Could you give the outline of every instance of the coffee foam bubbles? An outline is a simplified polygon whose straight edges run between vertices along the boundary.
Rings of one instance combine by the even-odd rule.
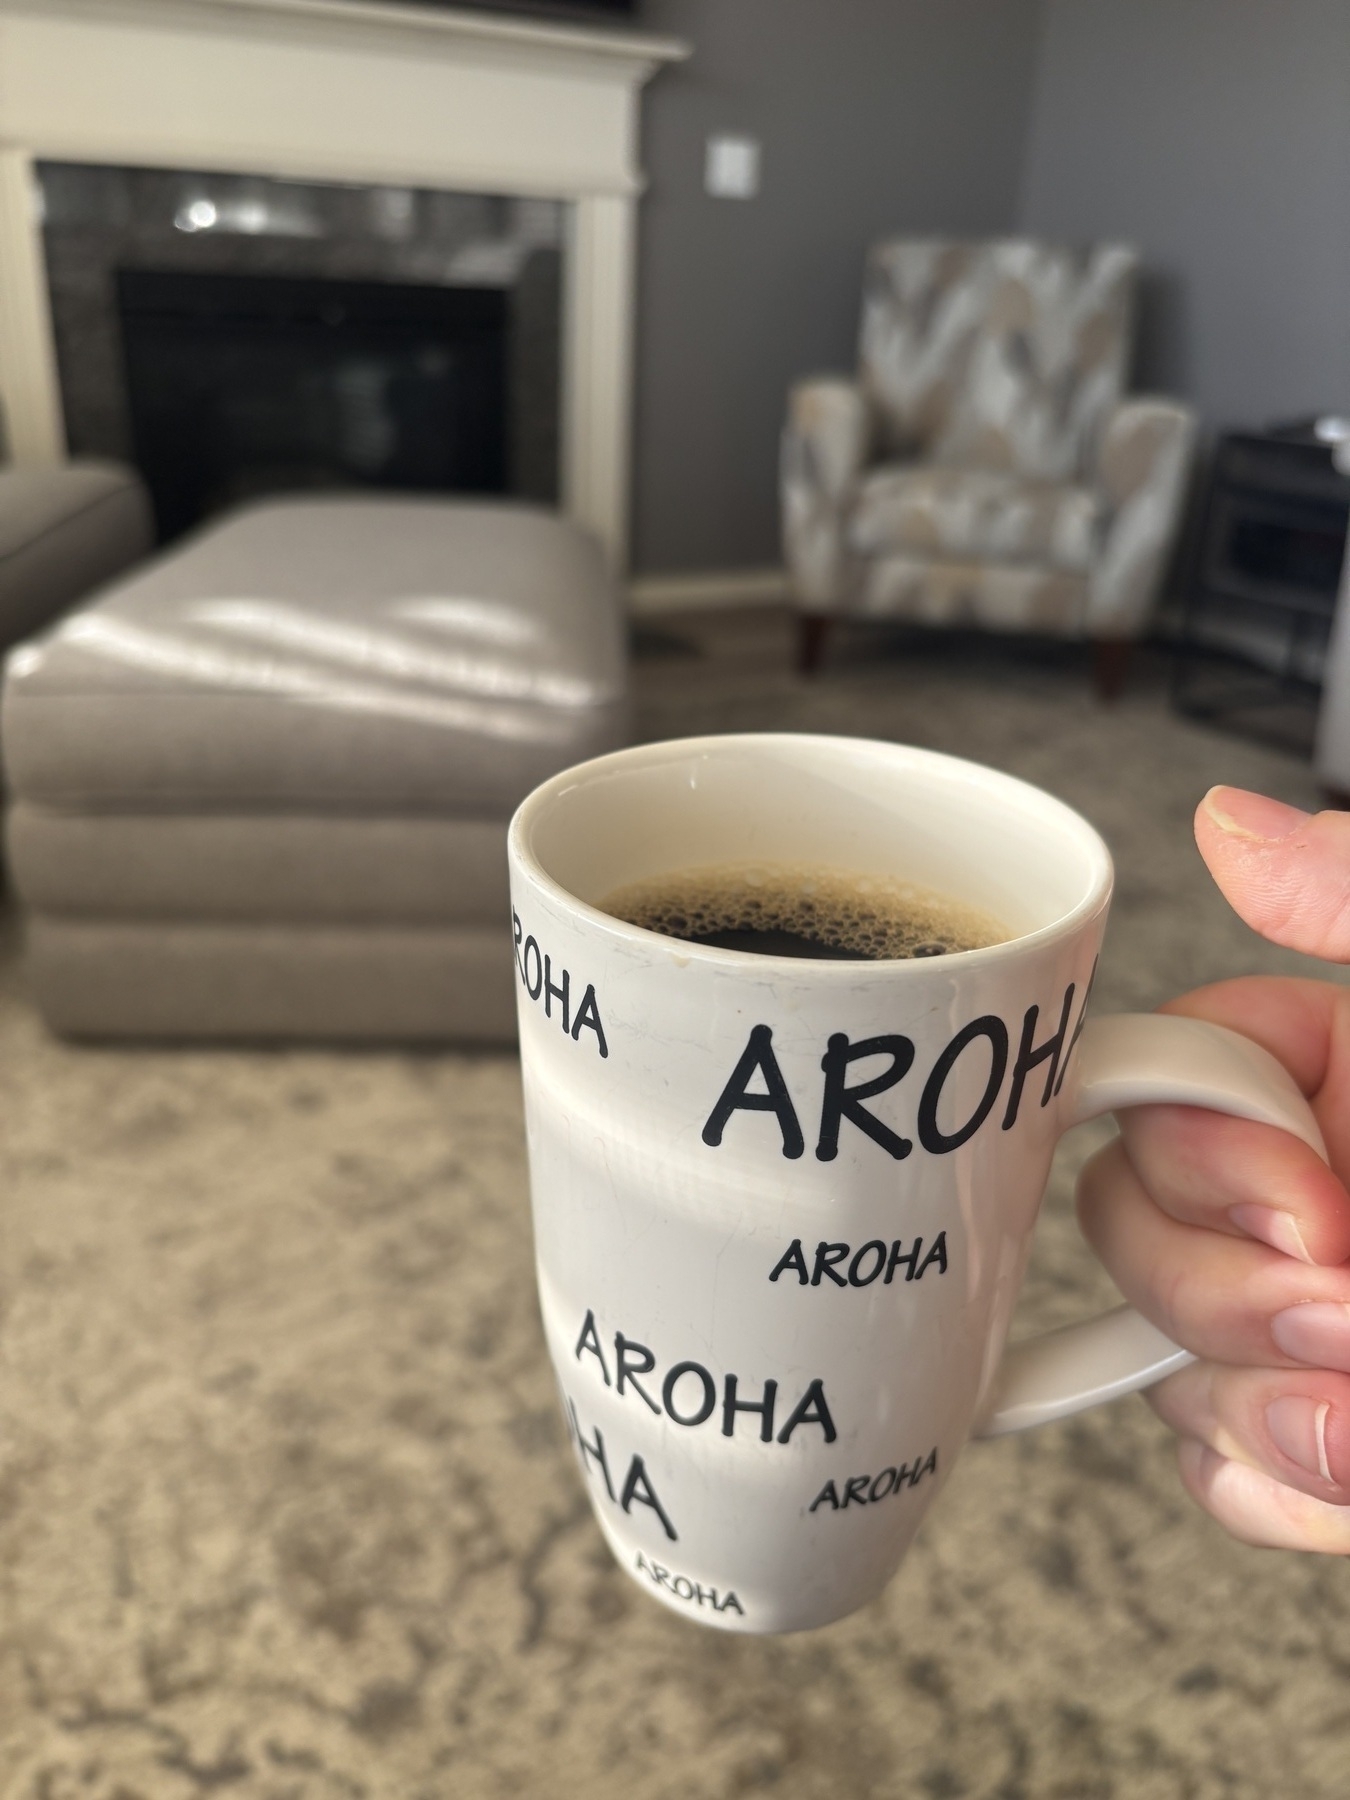
[[[686,942],[729,931],[789,932],[865,960],[905,959],[979,948],[1007,941],[1012,933],[992,915],[953,898],[897,878],[813,865],[755,864],[677,870],[617,889],[600,903],[602,910],[628,922]]]

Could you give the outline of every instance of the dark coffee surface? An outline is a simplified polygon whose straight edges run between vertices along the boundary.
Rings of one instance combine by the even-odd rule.
[[[737,951],[791,958],[841,960],[857,960],[856,953],[821,939],[783,929],[728,929],[684,936],[684,941]]]
[[[1010,934],[997,919],[960,901],[897,879],[807,865],[735,865],[673,872],[616,890],[601,903],[604,910],[626,921],[690,943],[776,957],[865,961],[930,957],[1004,942]]]

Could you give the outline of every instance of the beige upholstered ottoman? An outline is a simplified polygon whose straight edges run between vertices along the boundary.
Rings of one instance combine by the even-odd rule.
[[[555,516],[521,506],[341,497],[256,505],[205,531],[9,656],[0,719],[11,798],[7,835],[12,876],[26,910],[30,988],[49,1023],[64,1035],[369,1040],[510,1040],[514,1029],[504,830],[516,802],[544,776],[622,742],[626,720],[626,634],[618,595],[590,538]]]

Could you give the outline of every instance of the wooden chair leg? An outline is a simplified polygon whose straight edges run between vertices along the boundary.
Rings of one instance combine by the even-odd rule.
[[[1124,688],[1133,650],[1133,640],[1099,639],[1094,644],[1094,684],[1099,698],[1105,703],[1111,703],[1119,698]]]
[[[798,654],[797,662],[798,672],[808,676],[817,672],[824,658],[831,620],[827,615],[815,614],[801,614],[799,621]]]

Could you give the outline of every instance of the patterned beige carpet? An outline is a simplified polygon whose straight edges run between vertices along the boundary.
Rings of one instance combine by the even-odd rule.
[[[48,1039],[23,1001],[10,941],[0,991],[0,1174],[7,1257],[0,1376],[0,1790],[3,1800],[296,1800],[717,1799],[744,1794],[1003,1800],[1343,1800],[1350,1787],[1350,1568],[1233,1546],[1181,1496],[1164,1433],[1140,1401],[968,1453],[913,1555],[880,1602],[821,1633],[775,1642],[708,1634],[655,1606],[612,1565],[590,1521],[558,1418],[535,1315],[516,1066],[509,1057],[127,1052],[67,1048]],[[1122,878],[1099,1004],[1138,1007],[1226,971],[1294,967],[1224,914],[1190,846],[1189,813],[1208,783],[1225,778],[1309,803],[1311,780],[1300,762],[1175,720],[1147,668],[1116,710],[1096,706],[1075,655],[943,642],[920,650],[857,639],[809,689],[788,672],[786,621],[766,612],[673,622],[647,634],[638,672],[643,735],[768,726],[885,735],[964,752],[1038,780],[1088,812],[1117,849]],[[1024,1307],[1027,1327],[1071,1318],[1109,1293],[1076,1241],[1067,1202],[1075,1145],[1054,1186]]]

